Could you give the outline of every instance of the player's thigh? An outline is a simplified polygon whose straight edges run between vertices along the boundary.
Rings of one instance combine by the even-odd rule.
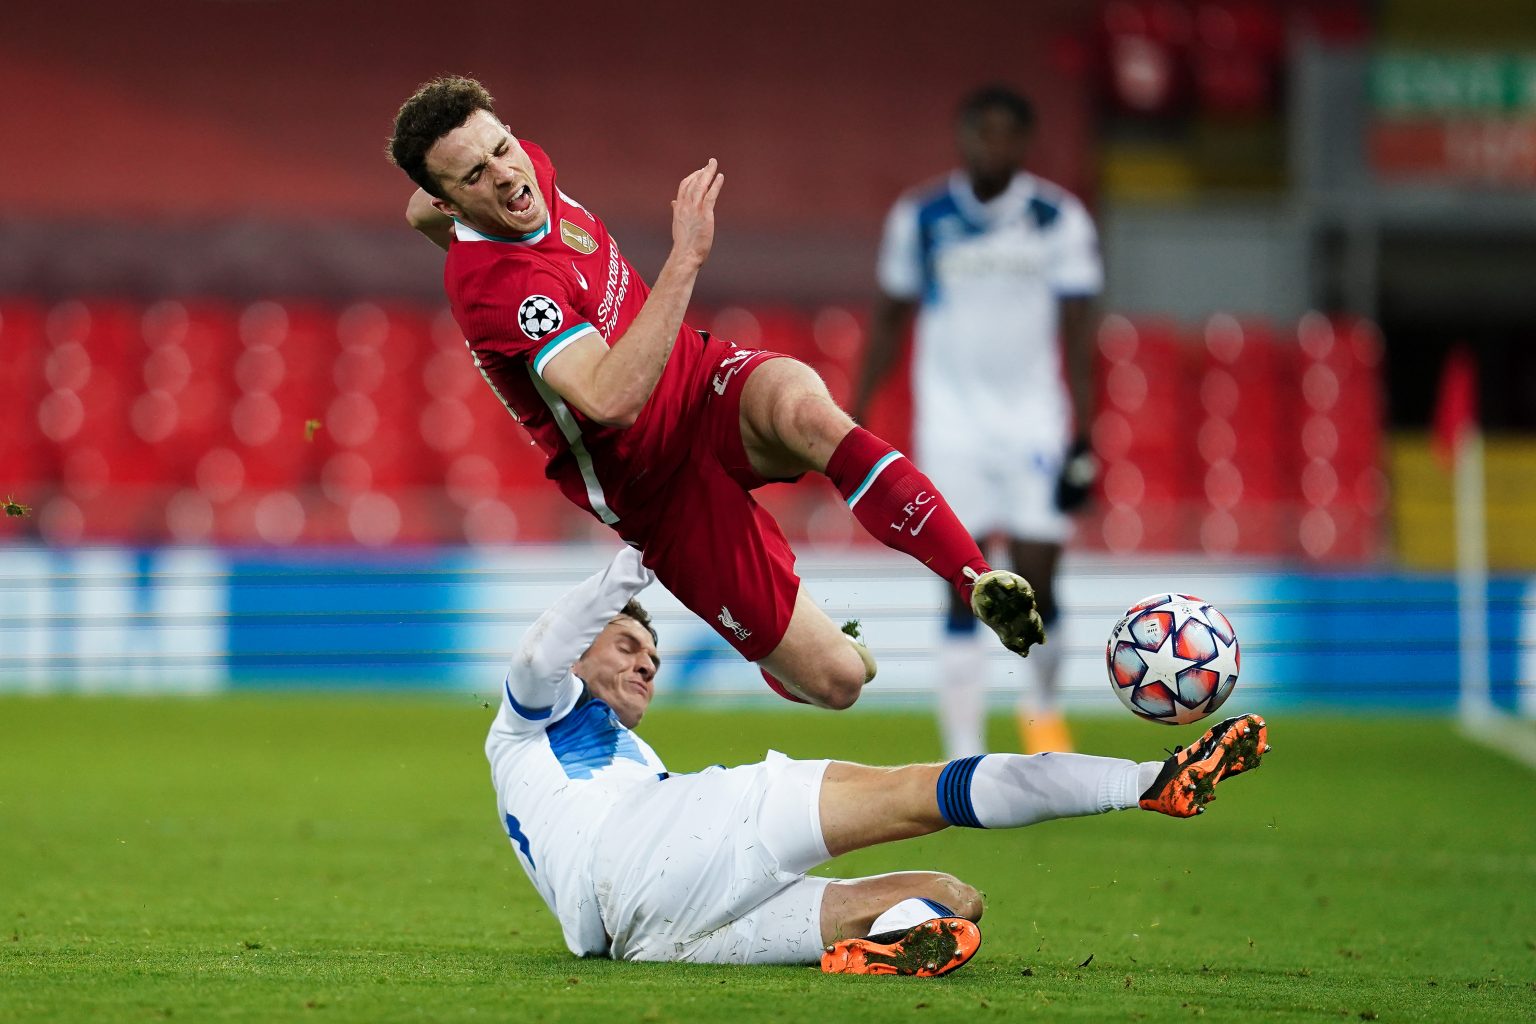
[[[691,464],[675,476],[665,507],[643,541],[644,560],[664,586],[747,660],[760,661],[780,646],[791,627],[800,587],[792,550],[777,523],[723,467],[708,459]]]
[[[780,643],[758,663],[764,670],[803,695],[835,707],[847,707],[856,700],[864,684],[866,671],[864,663],[835,622],[820,608],[802,585],[797,593],[788,626]]]
[[[940,811],[938,785],[945,764],[921,764],[882,768],[834,760],[826,770],[820,790],[819,814],[822,839],[833,856],[880,844],[925,835],[943,829],[948,824]]]
[[[765,479],[783,479],[809,471],[824,472],[834,451],[854,425],[852,419],[836,404],[821,377],[810,366],[791,358],[778,358],[755,366],[743,385],[739,410],[741,439],[752,468]]]

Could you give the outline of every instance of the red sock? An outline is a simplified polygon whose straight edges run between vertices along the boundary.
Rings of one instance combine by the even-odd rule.
[[[850,506],[851,512],[869,534],[889,547],[912,556],[957,588],[968,603],[972,583],[963,570],[970,568],[981,574],[990,568],[974,540],[930,480],[905,457],[886,442],[863,428],[854,427],[831,455],[826,472]]]

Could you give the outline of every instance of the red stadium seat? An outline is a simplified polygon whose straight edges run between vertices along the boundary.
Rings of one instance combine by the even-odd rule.
[[[1156,319],[1133,322],[1118,315],[1105,318],[1098,336],[1097,377],[1100,389],[1098,414],[1092,430],[1095,447],[1104,461],[1101,491],[1106,506],[1098,512],[1097,528],[1086,531],[1114,551],[1177,550],[1189,545],[1190,506],[1202,502],[1204,467],[1200,464],[1195,445],[1199,353],[1170,322]]]
[[[539,496],[547,493],[562,505],[569,505],[544,479],[545,457],[476,370],[472,356],[454,320],[445,308],[432,316],[420,375],[423,398],[417,419],[417,429],[427,452],[435,484],[443,489],[447,501],[440,515],[452,525],[448,536],[484,544],[522,540],[556,540],[564,536],[559,523],[565,513],[557,505],[546,507]],[[568,508],[569,516],[581,516],[579,510]]]
[[[307,302],[185,300],[141,304],[112,300],[69,301],[48,308],[20,299],[0,303],[0,490],[36,507],[31,527],[52,542],[400,545],[451,542],[490,544],[584,538],[603,528],[567,503],[543,477],[545,458],[481,378],[448,312],[388,303],[357,303],[338,309]],[[1381,340],[1369,322],[1310,314],[1291,329],[1220,315],[1191,331],[1165,320],[1106,317],[1098,338],[1099,410],[1091,432],[1103,465],[1100,502],[1087,515],[1077,543],[1119,551],[1181,551],[1298,556],[1329,563],[1375,558],[1382,550],[1388,486],[1382,467]],[[819,369],[837,399],[848,402],[866,338],[862,308],[733,307],[693,312],[695,324],[744,345],[787,352]],[[793,540],[869,544],[824,480],[759,491]],[[911,393],[904,371],[878,395],[867,424],[900,447],[909,445]]]
[[[57,471],[53,453],[45,443],[38,427],[39,405],[47,387],[44,374],[47,346],[44,324],[45,313],[37,304],[22,300],[0,300],[0,372],[0,497],[13,496],[24,504],[32,505],[41,500],[41,488],[50,483]]]
[[[1303,317],[1297,328],[1297,347],[1303,363],[1298,439],[1302,464],[1301,483],[1303,511],[1297,537],[1302,553],[1317,560],[1360,560],[1376,557],[1382,549],[1382,522],[1387,506],[1387,480],[1382,468],[1382,429],[1385,413],[1380,379],[1381,343],[1373,324],[1357,319],[1324,317],[1314,313]]]
[[[59,470],[58,504],[43,507],[40,524],[46,536],[63,541],[89,538],[125,542],[153,539],[157,533],[149,490],[154,477],[146,465],[153,455],[130,425],[131,407],[141,379],[139,308],[125,302],[102,300],[89,302],[69,301],[51,307],[45,319],[46,351],[44,369],[47,390],[38,407],[38,426]]]
[[[334,351],[334,322],[329,312],[305,303],[260,301],[239,309],[238,324],[240,347],[231,367],[234,400],[229,411],[227,442],[241,459],[249,486],[256,490],[312,486],[318,473],[315,440],[324,433],[324,396],[330,391],[329,370]]]

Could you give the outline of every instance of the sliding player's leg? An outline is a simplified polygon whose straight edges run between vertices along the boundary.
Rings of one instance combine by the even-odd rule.
[[[927,871],[904,871],[853,879],[834,880],[823,896],[821,915],[822,936],[827,944],[848,938],[860,938],[901,930],[934,917],[958,917],[974,922],[980,920],[984,909],[983,897],[975,888],[946,873]]]
[[[817,814],[817,795],[828,761],[797,761],[772,753],[763,762],[726,769],[718,766],[661,780],[653,786],[637,788],[610,812],[593,839],[593,883],[614,959],[711,963],[814,963],[822,954],[821,905],[831,879],[807,877],[807,871],[828,859]]]
[[[907,872],[843,881],[807,875],[831,856],[822,835],[821,789],[830,761],[797,761],[772,753],[757,764],[670,777],[636,791],[612,811],[593,837],[593,884],[614,959],[749,964],[830,963],[837,973],[944,973],[968,959],[981,940],[974,924],[983,911],[979,893],[951,876],[935,872]],[[868,942],[827,951],[849,937]]]
[[[1256,767],[1268,747],[1266,723],[1259,716],[1250,714],[1229,719],[1209,729],[1196,743],[1162,761],[1141,762],[1075,753],[988,754],[937,764],[882,768],[835,761],[827,767],[819,793],[822,839],[832,856],[882,843],[929,834],[952,825],[980,828],[1018,828],[1044,821],[1138,807],[1178,817],[1194,816],[1212,799],[1218,782]]]
[[[875,539],[914,558],[951,584],[1012,651],[1022,654],[1045,637],[1028,582],[1014,573],[990,568],[973,539],[934,484],[908,458],[880,438],[859,426],[834,402],[815,370],[795,360],[779,358],[755,364],[740,387],[740,437],[752,470],[763,479],[789,478],[810,470],[826,474],[838,488],[856,519]]]
[[[820,961],[825,973],[882,974],[930,977],[946,974],[965,964],[980,949],[981,933],[977,925],[983,910],[983,898],[975,888],[950,875],[938,872],[909,871],[834,882],[825,889],[822,905],[822,932],[826,946]]]
[[[1144,764],[1075,754],[993,755],[936,765],[877,768],[838,762],[791,760],[775,753],[759,764],[666,778],[613,809],[594,838],[593,882],[615,959],[740,963],[821,963],[832,972],[940,974],[965,962],[981,940],[974,924],[982,909],[976,890],[942,874],[922,872],[836,882],[806,873],[841,852],[960,825],[997,828],[1136,805],[1180,817],[1196,812],[1222,778],[1256,767],[1267,745],[1263,720],[1247,714],[1215,726],[1197,744],[1165,761]]]

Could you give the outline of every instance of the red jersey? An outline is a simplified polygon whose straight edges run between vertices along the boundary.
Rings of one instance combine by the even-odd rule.
[[[622,336],[643,306],[649,290],[598,218],[556,187],[554,167],[541,147],[522,140],[549,210],[545,226],[520,238],[493,237],[456,222],[445,266],[445,285],[452,309],[476,363],[491,388],[548,457],[546,473],[571,501],[613,526],[655,494],[685,454],[711,370],[729,346],[683,325],[658,383],[635,424],[626,429],[605,427],[568,405],[540,376],[545,366],[569,344],[594,334],[610,345]]]

